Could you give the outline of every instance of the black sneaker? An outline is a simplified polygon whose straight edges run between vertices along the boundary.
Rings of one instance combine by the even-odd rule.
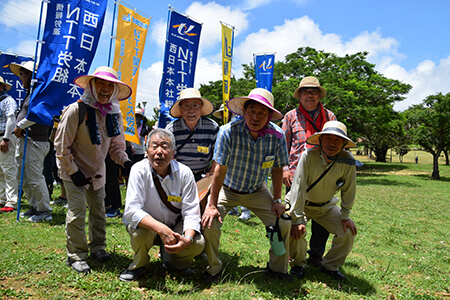
[[[266,274],[270,277],[279,279],[287,281],[294,281],[294,278],[288,273],[286,273],[276,272],[272,270],[267,266],[267,272]]]
[[[104,250],[99,250],[99,251],[92,253],[91,254],[91,258],[93,258],[99,262],[102,263],[104,263],[110,260],[111,260],[111,256]]]
[[[339,281],[344,281],[345,279],[345,275],[344,275],[337,270],[338,271],[332,271],[327,269],[322,266],[320,270],[321,272],[326,274],[330,276]]]
[[[209,274],[206,270],[202,275],[202,281],[206,282],[207,283],[211,283],[215,281],[220,277],[221,271],[214,275]]]
[[[295,277],[301,279],[304,277],[305,273],[304,267],[300,266],[295,266],[291,268],[290,275]]]

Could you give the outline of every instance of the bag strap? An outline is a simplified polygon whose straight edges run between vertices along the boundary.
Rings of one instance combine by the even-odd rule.
[[[306,190],[306,194],[307,193],[322,179],[329,171],[332,167],[334,165],[335,161],[333,161],[330,167],[329,167],[325,170],[324,171]]]
[[[175,207],[166,199],[168,198],[164,190],[163,189],[160,181],[156,174],[152,171],[152,173],[153,181],[157,189],[159,196],[161,200],[172,212],[176,214],[180,214],[181,213],[181,209]]]
[[[195,129],[194,131],[191,131],[191,132],[187,138],[185,139],[181,145],[177,147],[177,154],[181,148],[183,148],[188,141],[193,135],[195,133]]]

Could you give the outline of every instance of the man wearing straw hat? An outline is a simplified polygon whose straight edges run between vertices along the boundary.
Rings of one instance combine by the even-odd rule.
[[[16,138],[13,133],[16,119],[15,115],[17,108],[17,103],[8,93],[12,86],[8,83],[0,75],[0,152],[0,197],[2,207],[0,212],[13,212],[17,207],[18,196],[17,165],[15,159],[15,154]]]
[[[125,141],[119,101],[128,99],[132,92],[131,87],[119,80],[116,71],[108,67],[100,67],[95,70],[93,75],[85,75],[75,78],[74,83],[85,90],[81,99],[67,107],[63,112],[62,117],[55,136],[55,146],[58,170],[66,190],[68,205],[66,220],[66,231],[67,265],[79,273],[87,273],[91,270],[86,260],[90,251],[90,257],[102,263],[112,258],[105,250],[106,245],[105,230],[106,221],[104,200],[105,196],[105,159],[108,152],[113,161],[125,168],[124,174],[128,172],[132,164],[125,151]],[[86,204],[89,209],[89,244],[87,241],[85,229]]]
[[[19,77],[24,89],[27,90],[27,94],[16,117],[16,126],[13,132],[18,139],[16,150],[16,162],[18,166],[18,177],[20,180],[22,166],[25,142],[25,129],[28,128],[28,137],[25,162],[23,167],[24,169],[22,186],[28,200],[30,206],[29,210],[20,215],[24,217],[28,217],[28,221],[37,222],[52,220],[50,201],[50,197],[43,173],[43,161],[50,149],[49,136],[49,126],[33,122],[26,119],[29,107],[32,77],[35,70],[35,62],[31,60],[19,63],[11,63],[9,67],[14,74]]]
[[[313,134],[322,130],[323,126],[327,121],[336,120],[336,116],[329,110],[324,108],[320,102],[326,95],[326,90],[320,84],[318,79],[313,76],[308,76],[302,79],[298,87],[294,92],[293,96],[300,102],[298,107],[288,112],[285,117],[283,123],[282,128],[285,134],[289,153],[289,166],[284,167],[283,172],[283,181],[286,187],[286,191],[289,191],[295,171],[301,155],[305,149],[313,146],[306,144],[306,139]],[[329,234],[326,230],[314,221],[311,222],[312,234],[310,240],[310,246],[308,262],[320,268],[326,244]]]
[[[222,223],[228,212],[235,206],[244,205],[248,208],[267,226],[273,226],[278,218],[285,212],[285,208],[281,203],[282,175],[282,168],[288,164],[288,157],[285,138],[281,129],[270,121],[281,120],[284,116],[273,107],[274,99],[270,92],[261,88],[256,88],[250,92],[248,97],[239,97],[229,100],[228,107],[232,112],[243,117],[243,119],[224,125],[220,130],[215,146],[214,159],[216,163],[211,186],[211,194],[202,219],[203,230],[206,241],[206,249],[208,264],[207,269],[203,275],[204,281],[214,281],[219,277],[222,269],[222,263],[219,257],[219,246]],[[268,274],[274,277],[287,280],[292,279],[288,273],[288,256],[290,221],[281,218],[278,225],[281,229],[282,243],[286,250],[284,254],[278,255],[271,248],[269,252]],[[273,196],[267,187],[266,178],[270,174],[272,178]]]
[[[171,116],[178,119],[168,124],[166,128],[174,134],[176,139],[176,160],[190,167],[194,174],[196,182],[212,170],[212,159],[214,151],[214,146],[219,128],[218,124],[214,121],[206,117],[213,112],[213,106],[211,102],[205,98],[201,97],[199,90],[194,88],[186,88],[180,92],[179,99],[173,105],[170,110]]]
[[[306,250],[305,229],[306,221],[312,219],[334,235],[331,248],[323,259],[321,271],[338,280],[342,280],[346,277],[338,271],[352,249],[357,231],[356,226],[350,218],[350,212],[354,204],[356,189],[356,166],[361,166],[360,162],[355,160],[350,152],[343,149],[346,148],[357,147],[354,142],[347,137],[347,128],[343,123],[336,121],[328,121],[324,126],[322,131],[314,134],[307,139],[307,143],[318,147],[310,148],[303,152],[296,170],[290,191],[286,196],[285,200],[291,204],[289,212],[292,219],[290,250],[291,264],[293,268],[303,268],[306,264]],[[334,196],[338,191],[341,195],[341,209],[336,205],[339,199]]]

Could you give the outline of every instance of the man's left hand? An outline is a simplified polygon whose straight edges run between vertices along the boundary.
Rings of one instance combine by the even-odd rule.
[[[342,225],[345,233],[347,230],[347,228],[351,230],[352,234],[355,235],[357,234],[357,229],[354,223],[351,219],[346,219],[348,220],[342,220]]]
[[[14,133],[17,138],[19,138],[23,136],[24,136],[23,131],[24,130],[16,126],[14,129]]]
[[[175,232],[172,234],[176,237],[177,241],[178,242],[172,245],[164,245],[164,247],[167,253],[172,254],[176,254],[182,251],[188,247],[191,243],[191,241],[190,239],[179,234]]]
[[[282,203],[274,202],[272,205],[272,211],[277,217],[281,217],[282,214],[285,213],[285,207]]]
[[[8,152],[9,148],[9,141],[1,140],[0,144],[0,148],[1,152],[5,153]]]

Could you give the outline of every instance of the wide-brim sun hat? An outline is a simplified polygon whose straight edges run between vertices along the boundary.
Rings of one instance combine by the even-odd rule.
[[[203,104],[202,107],[201,116],[206,116],[212,113],[214,109],[213,104],[207,99],[202,97],[200,92],[198,89],[192,88],[185,88],[187,89],[183,89],[180,93],[179,99],[172,105],[169,112],[171,116],[175,118],[179,118],[182,116],[180,108],[180,103],[184,100],[193,99],[197,99],[201,100]]]
[[[4,80],[3,77],[0,76],[0,85],[3,84],[5,85],[5,90],[8,91],[12,88],[12,85]]]
[[[135,110],[135,114],[138,114],[144,116],[144,109],[140,108],[136,108]]]
[[[105,66],[101,66],[96,69],[92,75],[83,75],[78,77],[74,79],[74,83],[85,90],[90,80],[94,78],[98,78],[101,79],[118,84],[119,91],[117,96],[118,100],[123,100],[127,99],[131,96],[132,92],[132,88],[127,84],[119,80],[117,72],[113,69]]]
[[[306,141],[307,144],[314,145],[320,145],[320,139],[321,135],[328,134],[335,135],[341,137],[347,142],[344,147],[347,148],[356,148],[357,146],[347,135],[347,129],[346,125],[341,122],[337,121],[329,121],[324,124],[322,131],[314,134],[309,137]]]
[[[37,63],[35,68],[35,62],[31,60],[28,61],[23,61],[20,63],[16,63],[14,62],[10,63],[9,67],[13,74],[19,77],[20,77],[20,69],[22,68],[31,72],[32,72],[37,69]]]
[[[257,88],[252,90],[251,90],[248,96],[236,97],[228,101],[227,106],[231,112],[237,115],[244,116],[244,106],[245,102],[249,100],[253,100],[267,107],[270,111],[274,111],[272,117],[270,121],[275,121],[280,120],[284,117],[283,114],[274,108],[274,98],[271,92],[265,89],[261,88]]]
[[[222,119],[223,117],[224,106],[225,105],[221,104],[218,110],[217,110],[212,113],[214,117],[219,118],[217,119]]]
[[[300,83],[298,88],[295,90],[293,95],[295,98],[300,100],[300,89],[303,88],[319,88],[320,92],[320,97],[318,98],[322,99],[325,98],[326,94],[326,90],[322,87],[321,88],[319,80],[316,77],[312,76],[308,76],[308,77],[303,78]]]

